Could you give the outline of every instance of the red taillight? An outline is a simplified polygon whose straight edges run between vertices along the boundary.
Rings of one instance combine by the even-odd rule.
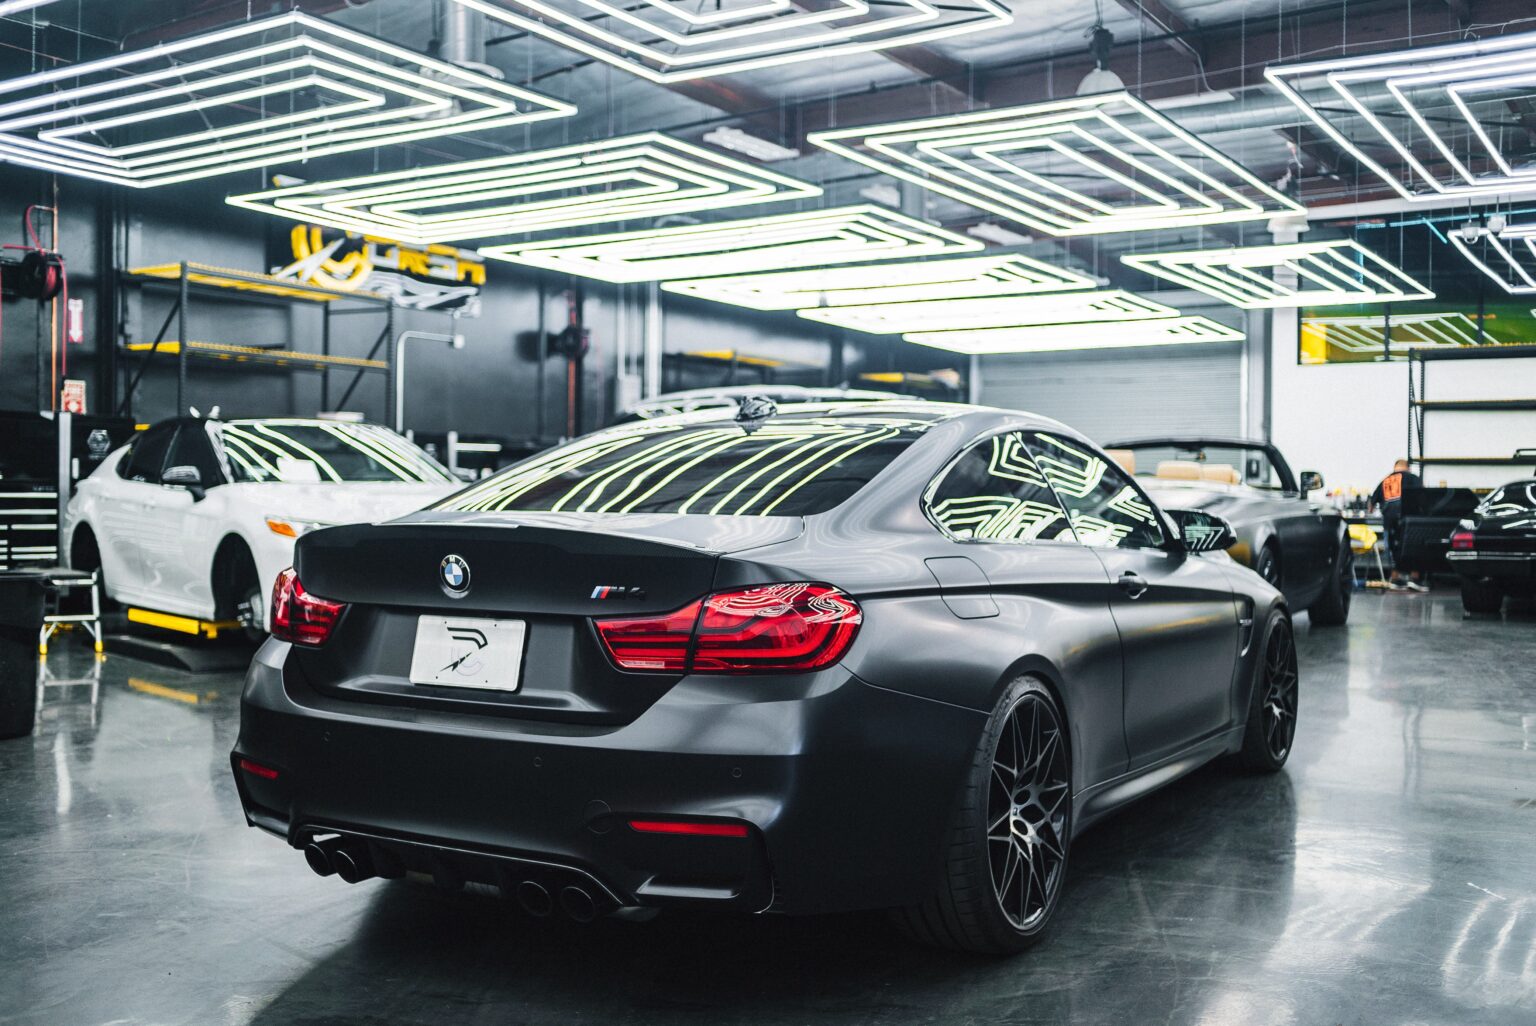
[[[651,672],[730,674],[806,672],[832,665],[845,654],[863,618],[857,603],[834,587],[798,582],[718,592],[668,615],[596,621],[597,631],[614,662],[623,669]]]
[[[686,669],[689,649],[701,602],[696,601],[675,612],[656,616],[597,621],[598,632],[614,662],[623,669],[647,672],[682,672]]]
[[[244,771],[261,778],[268,780],[278,779],[279,771],[242,757],[239,761],[239,767]]]
[[[634,830],[640,833],[742,838],[748,836],[748,828],[745,824],[720,822],[676,821],[651,821],[631,820],[628,825]]]
[[[1468,530],[1456,530],[1450,537],[1450,549],[1460,551],[1468,551],[1475,549],[1475,536],[1473,532]]]
[[[308,646],[317,646],[326,642],[345,608],[345,604],[318,598],[306,592],[293,569],[289,568],[279,574],[274,587],[271,614],[271,631],[274,638]]]

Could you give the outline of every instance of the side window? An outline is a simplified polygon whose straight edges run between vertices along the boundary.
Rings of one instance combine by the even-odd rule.
[[[1040,469],[1053,486],[1070,515],[1072,525],[1081,541],[1091,546],[1132,548],[1161,546],[1166,538],[1158,514],[1120,469],[1107,461],[1096,450],[1074,439],[1038,431],[1031,437],[1031,447]]]
[[[125,467],[122,476],[130,480],[159,485],[166,456],[177,427],[175,421],[151,427],[137,437],[124,461]]]
[[[1052,540],[1075,542],[1068,518],[1017,432],[988,438],[972,446],[928,489],[924,497],[924,510],[933,522],[954,538],[1009,542]]]
[[[181,426],[171,447],[169,456],[165,463],[165,467],[192,466],[198,469],[203,487],[213,487],[223,482],[223,476],[215,453],[208,435],[208,427],[204,422],[188,421]]]

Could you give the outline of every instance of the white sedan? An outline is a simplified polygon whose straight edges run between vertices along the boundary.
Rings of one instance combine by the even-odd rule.
[[[291,565],[295,539],[316,527],[393,519],[453,492],[461,482],[426,453],[398,434],[376,425],[315,419],[216,420],[181,418],[156,424],[110,455],[78,488],[67,509],[64,547],[75,568],[101,570],[107,595],[129,606],[207,621],[239,621],[254,637],[267,628],[267,595],[278,573]]]

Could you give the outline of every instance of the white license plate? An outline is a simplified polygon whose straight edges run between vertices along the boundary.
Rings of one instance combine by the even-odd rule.
[[[418,621],[409,680],[415,684],[513,691],[518,689],[526,627],[524,621],[421,616]]]

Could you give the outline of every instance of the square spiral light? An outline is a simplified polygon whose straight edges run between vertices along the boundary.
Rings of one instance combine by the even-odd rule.
[[[1278,212],[1298,212],[1303,208],[1234,161],[1125,91],[882,125],[812,132],[810,142],[842,156],[1054,237],[1181,227],[1267,218]]]
[[[1448,236],[1453,246],[1478,270],[1501,287],[1507,293],[1514,295],[1536,295],[1536,236],[1510,230],[1502,235],[1483,232],[1476,242],[1469,242],[1458,232],[1453,232]]]
[[[644,134],[502,157],[435,165],[411,170],[314,183],[228,198],[233,205],[289,218],[419,244],[561,229],[629,219],[817,197],[822,189],[657,133]]]
[[[888,334],[1050,325],[1117,322],[1177,317],[1177,310],[1121,290],[1101,290],[1050,295],[952,299],[799,310],[800,317],[859,331]]]
[[[616,283],[700,277],[975,252],[983,248],[979,242],[880,207],[865,205],[731,221],[482,247],[482,256]]]
[[[525,123],[574,114],[574,106],[295,12],[168,43],[0,82],[0,160],[135,187],[158,186],[274,164],[467,131]]]
[[[667,291],[758,310],[782,310],[1047,293],[1095,287],[1094,279],[1022,255],[1006,255],[854,266],[663,282],[661,287]]]
[[[1536,98],[1536,33],[1524,33],[1381,54],[1331,59],[1265,69],[1268,80],[1350,156],[1376,173],[1404,198],[1427,202],[1484,197],[1536,190],[1536,175],[1522,113]],[[1371,152],[1385,146],[1396,154],[1402,165],[1391,170]]]
[[[691,0],[639,0],[633,3],[613,3],[606,0],[452,0],[498,20],[596,59],[662,84],[928,42],[1008,24],[1014,19],[1006,6],[997,0],[778,0],[718,0],[710,6]]]
[[[1202,316],[1179,316],[1107,325],[1094,324],[996,328],[983,330],[914,332],[903,336],[906,341],[963,354],[978,355],[1087,350],[1241,341],[1246,337],[1242,332]]]
[[[1322,306],[1432,299],[1435,294],[1393,265],[1351,239],[1229,249],[1174,252],[1122,256],[1122,262],[1144,272],[1208,294],[1243,309]]]

